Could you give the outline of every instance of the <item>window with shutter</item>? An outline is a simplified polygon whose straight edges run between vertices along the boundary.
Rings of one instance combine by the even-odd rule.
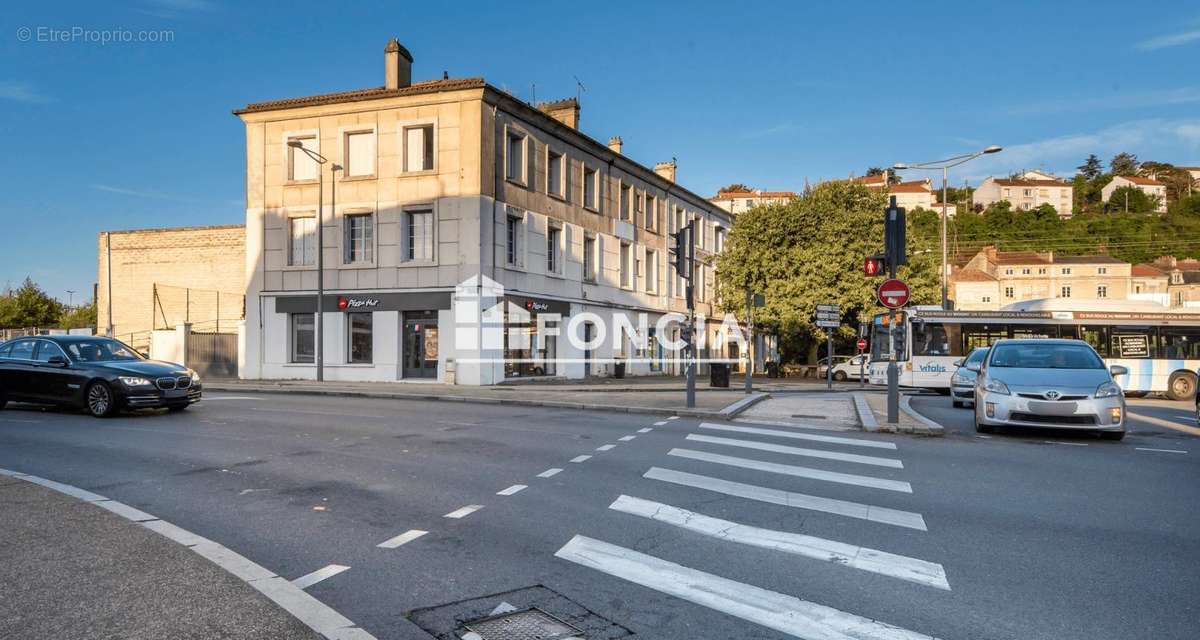
[[[353,177],[375,175],[375,136],[373,130],[364,132],[354,132],[346,134],[345,152],[346,160],[345,175]]]

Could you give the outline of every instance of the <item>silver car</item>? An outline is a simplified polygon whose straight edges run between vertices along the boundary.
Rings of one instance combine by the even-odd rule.
[[[977,347],[970,352],[966,358],[955,362],[957,369],[951,377],[951,391],[952,403],[955,408],[962,408],[967,404],[974,406],[975,400],[975,382],[980,364],[987,355],[988,347]]]
[[[1125,402],[1122,390],[1112,378],[1129,372],[1125,367],[1115,365],[1109,369],[1091,346],[1079,340],[1039,339],[1014,339],[995,342],[978,368],[975,391],[976,403],[974,414],[977,431],[987,433],[1000,426],[1041,427],[1098,430],[1105,439],[1120,440],[1125,434]]]

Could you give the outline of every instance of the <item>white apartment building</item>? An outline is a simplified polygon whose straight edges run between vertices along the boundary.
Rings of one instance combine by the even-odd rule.
[[[678,372],[679,361],[658,346],[645,351],[628,340],[607,339],[589,350],[576,350],[568,339],[533,335],[539,323],[566,332],[570,319],[592,313],[600,322],[582,322],[583,339],[596,339],[617,314],[648,314],[651,332],[664,313],[685,311],[684,282],[669,264],[668,235],[694,219],[698,225],[697,312],[714,318],[714,257],[724,246],[731,215],[675,182],[675,161],[649,168],[623,155],[619,137],[605,145],[579,131],[579,104],[573,99],[533,106],[475,77],[412,82],[412,56],[394,38],[386,48],[384,86],[250,104],[236,111],[246,130],[246,317],[239,364],[243,378],[313,379],[318,251],[323,255],[325,298],[320,302],[326,380],[433,380],[475,385],[534,375],[576,378],[613,372],[606,358],[641,360],[630,364],[628,375]],[[717,323],[704,328],[702,356],[722,353]],[[497,321],[508,326],[502,344],[472,339]],[[305,149],[327,158],[325,165],[310,159]],[[324,245],[317,247],[317,225],[324,231]]]
[[[1158,198],[1156,212],[1165,213],[1167,209],[1166,186],[1163,182],[1150,178],[1139,176],[1116,176],[1101,191],[1102,200],[1109,203],[1116,189],[1124,187],[1131,187],[1140,190],[1148,195]],[[1120,206],[1121,202],[1111,203]]]
[[[1065,181],[1045,178],[1041,172],[1028,172],[1024,175],[1016,178],[986,178],[973,193],[973,204],[985,207],[1000,201],[1008,201],[1014,209],[1025,210],[1033,209],[1046,204],[1052,206],[1060,217],[1066,218],[1072,216],[1073,206],[1073,186]]]
[[[737,215],[759,205],[784,204],[797,197],[797,193],[790,191],[772,191],[754,190],[752,191],[720,191],[709,201],[730,214]]]

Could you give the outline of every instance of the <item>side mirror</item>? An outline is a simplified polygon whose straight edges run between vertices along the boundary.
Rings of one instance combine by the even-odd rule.
[[[955,359],[957,360],[953,361],[953,366],[958,367],[962,367],[963,365],[964,360],[962,359]]]
[[[48,358],[47,363],[55,366],[64,367],[69,364],[66,358],[60,355],[53,355]]]
[[[981,371],[981,363],[974,362],[965,366],[969,370],[977,373]]]
[[[1120,365],[1112,365],[1110,368],[1110,372],[1113,377],[1117,377],[1129,374],[1129,370],[1127,367]]]

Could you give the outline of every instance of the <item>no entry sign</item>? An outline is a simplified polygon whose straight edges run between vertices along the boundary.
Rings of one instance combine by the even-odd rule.
[[[895,309],[903,307],[908,301],[910,296],[910,290],[906,283],[898,279],[888,279],[881,284],[877,291],[877,298],[882,305],[891,309]]]
[[[856,344],[858,351],[862,351],[866,349],[868,345],[866,338],[859,338]]]

